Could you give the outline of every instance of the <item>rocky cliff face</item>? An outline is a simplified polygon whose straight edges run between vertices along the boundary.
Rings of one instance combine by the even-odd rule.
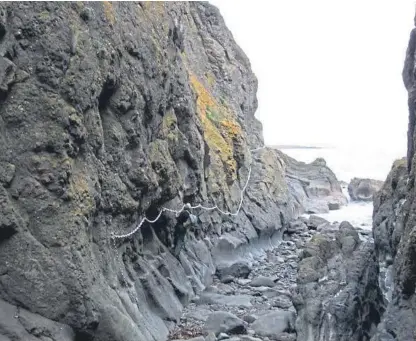
[[[377,250],[381,264],[388,266],[385,278],[388,283],[380,283],[385,286],[387,310],[373,340],[382,341],[398,340],[403,341],[416,339],[416,255],[415,185],[416,161],[414,153],[416,140],[415,136],[416,112],[416,76],[415,72],[416,62],[415,58],[416,48],[416,29],[412,29],[403,72],[404,83],[408,91],[409,121],[408,136],[407,175],[405,171],[405,160],[396,161],[381,191],[377,196],[374,205],[374,222],[373,229]]]
[[[201,2],[85,3],[30,2],[22,3],[1,2],[0,8],[0,338],[6,340],[162,340],[167,337],[169,326],[179,318],[183,305],[209,282],[217,262],[242,244],[268,238],[279,232],[296,213],[286,185],[282,166],[275,152],[267,149],[249,152],[263,144],[260,123],[255,119],[257,82],[246,56],[236,44],[215,7]],[[214,206],[233,213],[239,208],[241,190],[250,174],[250,178],[240,214],[235,216],[195,209],[199,221],[177,258],[172,255],[176,219],[175,214],[165,211],[155,223],[145,223],[130,237],[113,239],[113,235],[129,234],[143,217],[156,218],[163,206],[176,211],[186,203]]]

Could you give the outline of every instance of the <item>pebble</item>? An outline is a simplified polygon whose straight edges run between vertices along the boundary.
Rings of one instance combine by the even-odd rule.
[[[225,333],[220,333],[217,338],[218,341],[221,340],[230,338],[229,337],[229,335]]]

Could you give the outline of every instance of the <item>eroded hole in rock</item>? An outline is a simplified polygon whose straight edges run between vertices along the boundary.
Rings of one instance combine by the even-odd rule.
[[[93,340],[93,336],[89,333],[84,331],[80,331],[76,332],[74,341],[91,341]]]
[[[107,76],[107,77],[100,94],[98,100],[98,106],[100,111],[101,111],[107,108],[109,104],[109,102],[111,98],[115,93],[117,89],[118,85],[115,76],[111,75]]]

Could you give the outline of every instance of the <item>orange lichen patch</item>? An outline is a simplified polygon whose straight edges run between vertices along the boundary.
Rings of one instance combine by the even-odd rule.
[[[221,122],[222,126],[226,129],[227,133],[230,137],[236,137],[234,138],[240,137],[242,133],[240,125],[234,121],[228,120],[222,120]]]
[[[113,6],[111,2],[109,1],[103,1],[104,11],[105,16],[108,21],[112,24],[116,23],[115,22],[115,19]]]
[[[242,137],[242,131],[240,126],[237,122],[233,112],[224,104],[220,105],[194,74],[190,72],[189,77],[191,85],[197,96],[197,108],[202,124],[204,131],[204,137],[208,145],[212,151],[218,154],[225,168],[228,177],[234,180],[237,176],[236,161],[234,158],[234,141]]]

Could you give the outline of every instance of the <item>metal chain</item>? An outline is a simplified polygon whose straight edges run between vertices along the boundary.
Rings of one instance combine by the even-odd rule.
[[[159,219],[164,212],[168,212],[173,213],[177,216],[186,209],[201,209],[207,211],[211,211],[216,210],[225,215],[233,216],[237,216],[241,209],[244,197],[244,193],[249,183],[251,176],[251,165],[250,165],[246,182],[242,189],[240,193],[240,199],[239,204],[235,212],[224,211],[215,204],[214,206],[210,207],[204,206],[200,204],[193,206],[188,203],[185,204],[178,210],[171,209],[163,206],[158,215],[152,221],[145,216],[136,227],[131,232],[124,234],[118,234],[112,233],[110,238],[117,239],[128,238],[137,232],[145,222],[154,223],[159,220]],[[250,152],[255,152],[266,148],[266,146],[263,146],[250,150]]]

